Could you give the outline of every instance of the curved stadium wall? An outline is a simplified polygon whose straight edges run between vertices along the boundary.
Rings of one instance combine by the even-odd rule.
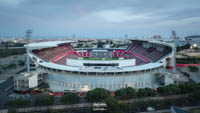
[[[37,71],[41,73],[49,73],[44,75],[44,82],[48,83],[51,90],[56,92],[65,91],[69,91],[71,90],[79,92],[85,92],[92,89],[97,88],[104,88],[109,90],[114,91],[118,89],[127,87],[142,88],[147,87],[154,88],[159,85],[158,78],[155,73],[162,72],[167,65],[172,65],[173,60],[169,61],[165,59],[173,59],[173,46],[169,44],[165,43],[157,43],[153,42],[153,43],[145,41],[134,41],[125,49],[121,50],[111,49],[104,51],[105,56],[101,56],[103,62],[106,56],[110,56],[113,58],[123,58],[122,61],[128,59],[136,59],[135,66],[102,66],[71,66],[67,64],[67,59],[80,59],[91,57],[93,53],[92,49],[86,49],[82,52],[74,49],[69,43],[60,43],[52,44],[52,46],[35,48],[30,50],[29,55],[34,62],[35,62]],[[120,59],[113,59],[112,62],[118,61]],[[91,59],[94,61],[96,59]],[[29,47],[31,48],[31,44]]]

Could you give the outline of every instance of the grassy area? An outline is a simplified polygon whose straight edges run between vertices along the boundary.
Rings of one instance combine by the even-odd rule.
[[[3,71],[4,70],[16,68],[16,64],[10,64],[2,66]]]
[[[196,64],[200,62],[200,59],[198,58],[193,57],[189,57],[187,58],[176,58],[176,63],[185,64]]]
[[[86,57],[82,59],[87,60],[118,60],[120,59],[116,57],[114,58],[94,58]]]
[[[195,58],[200,59],[200,55],[196,56],[194,56]]]
[[[200,113],[200,108],[193,108],[195,109],[191,109],[190,108],[189,113]]]
[[[10,49],[0,49],[0,58],[1,58],[14,55],[20,55],[25,53],[26,52],[25,48],[10,48],[12,49],[8,48]]]
[[[16,68],[18,66],[15,64],[6,64],[4,65],[0,65],[0,74],[5,71],[7,70]]]

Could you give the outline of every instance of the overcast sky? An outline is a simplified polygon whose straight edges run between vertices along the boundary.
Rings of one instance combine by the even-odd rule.
[[[200,34],[200,0],[0,0],[0,36],[24,36],[27,29],[33,29],[33,36],[70,36],[75,33],[77,37],[90,37],[105,38],[124,37],[125,33],[132,37],[142,37],[147,36],[160,35],[163,37],[169,37],[171,34],[171,30],[176,30],[178,36],[182,36],[195,35]]]

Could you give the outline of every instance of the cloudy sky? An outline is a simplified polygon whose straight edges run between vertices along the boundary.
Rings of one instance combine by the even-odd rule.
[[[171,30],[176,30],[178,36],[183,36],[200,34],[200,0],[0,0],[0,36],[24,36],[26,29],[33,29],[33,36],[70,36],[75,33],[77,37],[99,37],[105,38],[124,37],[125,33],[132,37],[140,37],[156,35],[160,35],[164,37],[169,37]]]

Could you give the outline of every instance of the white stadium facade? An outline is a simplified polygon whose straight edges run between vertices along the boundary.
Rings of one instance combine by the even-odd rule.
[[[35,64],[36,72],[44,75],[42,81],[48,84],[51,91],[58,92],[70,91],[72,90],[78,92],[86,92],[89,90],[97,88],[104,88],[109,90],[114,91],[121,88],[130,87],[137,88],[135,89],[148,87],[151,88],[155,88],[161,85],[166,85],[174,82],[167,76],[161,76],[155,73],[161,73],[161,74],[166,72],[166,67],[171,67],[174,71],[175,61],[174,56],[176,51],[174,45],[169,43],[161,42],[157,42],[141,40],[131,40],[131,43],[127,47],[123,49],[109,48],[96,48],[74,49],[71,44],[78,42],[70,41],[57,41],[47,42],[33,43],[25,45],[29,57]]]

